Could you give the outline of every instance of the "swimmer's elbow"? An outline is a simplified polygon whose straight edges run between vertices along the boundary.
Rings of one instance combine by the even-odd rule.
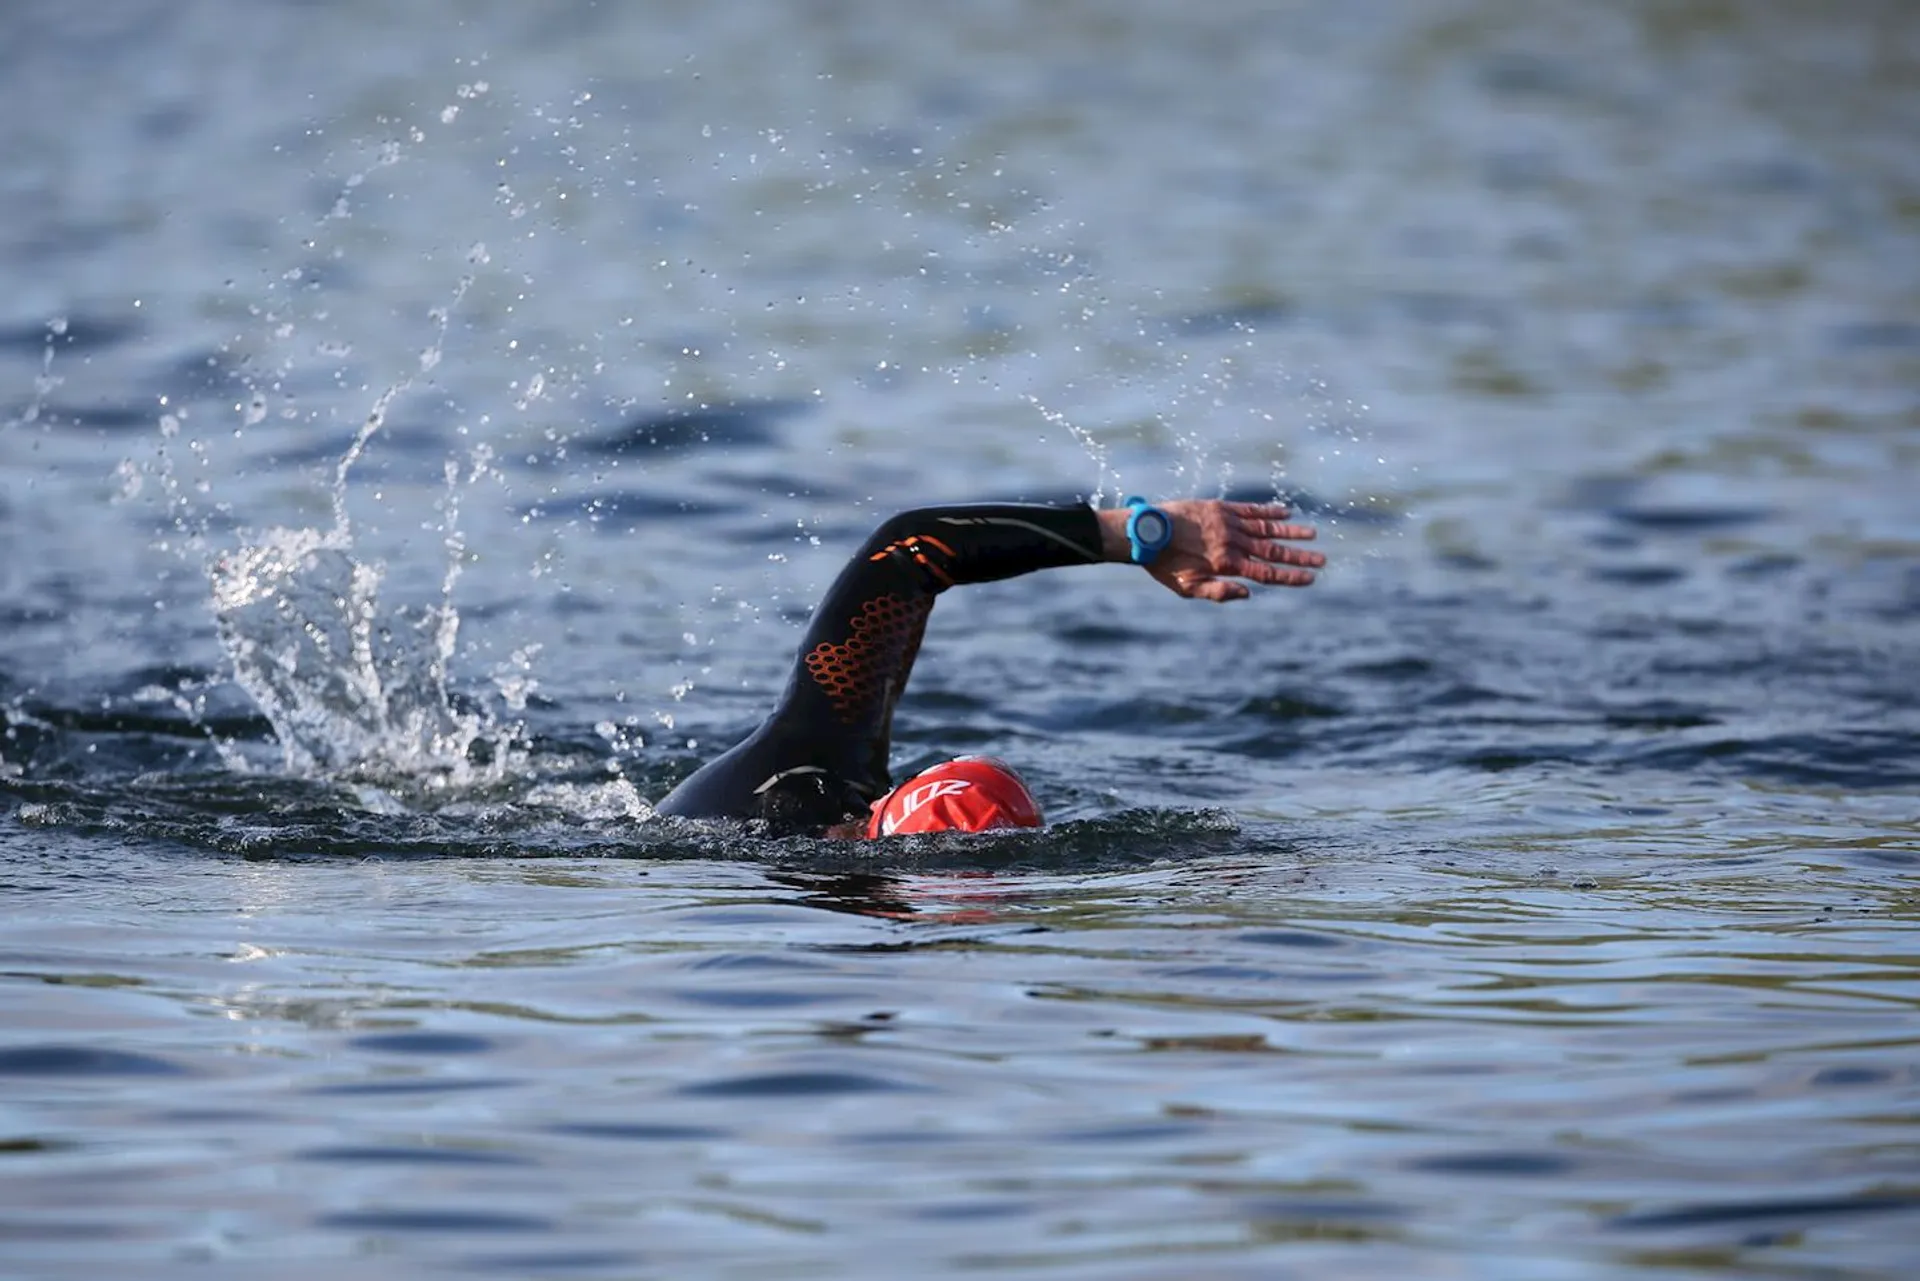
[[[902,542],[908,538],[932,530],[938,516],[947,509],[932,507],[923,507],[903,511],[890,516],[874,529],[867,539],[866,549],[870,554]]]
[[[955,544],[934,534],[942,515],[951,512],[951,508],[926,507],[901,512],[883,521],[872,533],[856,556],[855,563],[881,563],[907,575],[927,594],[935,595],[961,581],[962,576],[956,564]]]

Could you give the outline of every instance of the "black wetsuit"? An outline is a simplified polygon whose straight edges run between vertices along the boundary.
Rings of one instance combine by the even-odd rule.
[[[935,597],[949,586],[997,580],[1045,569],[1102,561],[1101,530],[1092,508],[996,504],[925,508],[896,515],[878,527],[843,570],[812,617],[785,692],[772,714],[747,738],[687,778],[656,807],[661,814],[700,818],[762,819],[775,834],[819,834],[841,821],[866,818],[871,802],[888,793],[891,715],[913,665]]]

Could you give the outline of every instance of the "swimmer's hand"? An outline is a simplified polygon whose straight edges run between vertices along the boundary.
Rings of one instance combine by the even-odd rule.
[[[1173,540],[1146,568],[1152,576],[1180,596],[1223,602],[1248,597],[1248,582],[1271,586],[1305,587],[1315,580],[1314,570],[1326,564],[1324,554],[1289,544],[1315,538],[1312,526],[1286,523],[1291,510],[1284,504],[1182,499],[1158,504],[1173,522]],[[1108,561],[1129,562],[1132,558],[1126,532],[1128,508],[1099,510],[1104,555]]]

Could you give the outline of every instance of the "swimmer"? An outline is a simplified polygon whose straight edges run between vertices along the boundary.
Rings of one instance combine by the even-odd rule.
[[[1289,523],[1285,504],[1192,500],[1153,505],[1135,497],[1121,508],[996,504],[931,507],[898,514],[881,524],[842,570],[810,621],[785,692],[771,715],[745,739],[692,774],[658,804],[658,813],[683,817],[763,821],[772,835],[875,837],[922,832],[1041,826],[1040,810],[1018,773],[993,757],[965,756],[935,766],[893,788],[888,765],[892,712],[907,683],[934,601],[948,587],[1004,579],[1044,569],[1105,562],[1134,563],[1179,596],[1227,603],[1250,595],[1248,584],[1304,588],[1325,561],[1323,554],[1291,544],[1315,537],[1312,527]]]

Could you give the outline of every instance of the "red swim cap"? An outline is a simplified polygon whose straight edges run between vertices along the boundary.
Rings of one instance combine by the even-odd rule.
[[[1043,823],[1039,808],[1020,776],[1006,763],[990,757],[964,756],[935,766],[904,782],[874,807],[866,832],[868,837],[953,830],[974,832],[1013,827],[1038,827]]]

